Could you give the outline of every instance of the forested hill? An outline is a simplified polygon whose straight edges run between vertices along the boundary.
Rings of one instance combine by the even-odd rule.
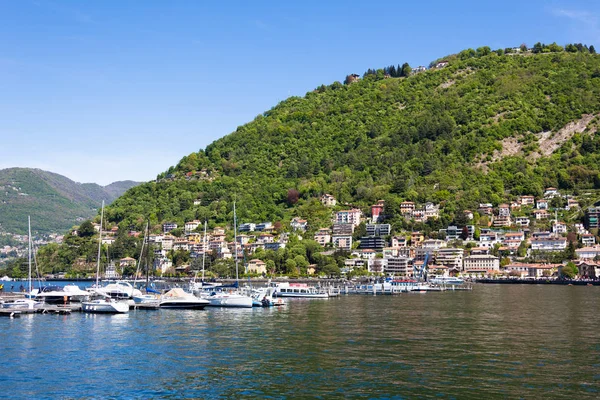
[[[94,183],[77,183],[61,175],[39,169],[21,168],[0,169],[0,227],[3,232],[22,234],[27,233],[27,215],[32,216],[32,230],[41,233],[63,233],[68,229],[77,224],[82,220],[94,216],[103,200],[110,202],[138,183],[131,181],[116,182],[103,187]]]
[[[600,112],[600,57],[581,47],[572,46],[566,51],[557,45],[538,47],[523,53],[492,52],[487,48],[468,50],[443,59],[447,65],[412,74],[403,65],[401,77],[391,77],[383,70],[373,70],[352,82],[321,86],[302,97],[291,97],[201,151],[183,157],[179,164],[150,182],[131,189],[108,208],[107,215],[112,222],[141,227],[148,216],[154,225],[166,221],[179,222],[208,218],[213,224],[231,221],[232,201],[237,199],[239,221],[287,221],[293,216],[308,218],[312,229],[331,217],[318,201],[320,194],[331,193],[342,204],[347,203],[365,209],[379,199],[386,199],[386,214],[393,218],[402,200],[443,202],[445,220],[451,221],[456,211],[476,208],[479,202],[499,203],[523,194],[541,195],[545,187],[576,190],[600,187],[599,139],[595,134]]]

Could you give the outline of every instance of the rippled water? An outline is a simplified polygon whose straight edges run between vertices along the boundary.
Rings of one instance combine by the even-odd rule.
[[[600,398],[600,287],[571,287],[500,285],[479,285],[471,292],[405,294],[397,296],[344,296],[335,299],[293,300],[283,309],[232,309],[133,311],[126,315],[31,315],[16,319],[0,318],[0,337],[2,360],[0,398],[286,398],[311,397],[424,398]]]

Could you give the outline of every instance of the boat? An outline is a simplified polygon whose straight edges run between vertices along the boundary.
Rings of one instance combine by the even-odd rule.
[[[72,302],[81,302],[89,299],[90,294],[87,291],[83,290],[78,286],[74,284],[68,284],[63,287],[64,291],[70,294],[71,298],[70,298]]]
[[[118,313],[125,313],[129,312],[129,305],[127,302],[121,301],[106,297],[102,298],[82,302],[82,311],[89,313],[109,313],[113,314]]]
[[[94,291],[98,292],[104,295],[115,299],[122,300],[131,299],[142,294],[140,290],[135,288],[131,283],[127,281],[120,280],[115,282],[110,283],[103,287],[95,288]]]
[[[252,290],[253,307],[266,307],[283,306],[287,303],[281,298],[277,298],[273,296],[275,291],[274,287],[266,287],[262,288],[257,288]]]
[[[282,282],[282,283],[275,284],[274,289],[275,289],[273,295],[277,297],[306,298],[329,298],[328,292],[308,285],[307,284]]]
[[[24,299],[18,299],[7,301],[1,304],[3,309],[27,309],[31,310],[41,306],[41,302],[37,301],[32,298],[26,298]],[[30,295],[33,291],[32,286],[31,274],[32,260],[32,250],[31,227],[31,220],[28,216],[28,267],[29,265],[28,274],[28,292]]]
[[[437,276],[433,275],[429,280],[429,282],[440,285],[461,285],[465,283],[463,279],[462,278],[454,277]]]
[[[203,298],[209,301],[211,307],[225,307],[248,308],[253,308],[253,301],[252,297],[245,295],[239,291],[239,282],[238,278],[239,276],[238,253],[237,230],[237,223],[235,201],[233,205],[234,223],[234,245],[235,247],[234,254],[236,270],[236,282],[231,286],[221,286],[212,290],[209,295]]]
[[[209,305],[209,301],[204,299],[199,298],[190,293],[185,292],[182,288],[173,288],[163,295],[161,297],[159,304],[161,308],[180,309],[203,309]]]
[[[39,290],[35,296],[35,299],[46,303],[53,304],[65,304],[71,301],[72,294],[64,290],[64,288],[59,286],[42,286]]]
[[[18,299],[6,301],[2,303],[2,308],[5,309],[18,310],[27,309],[31,310],[40,307],[42,303],[33,299],[24,298],[26,299]]]
[[[129,312],[129,304],[126,302],[121,302],[109,297],[104,293],[95,290],[95,294],[101,298],[88,300],[81,303],[83,312],[92,313],[125,313]],[[102,236],[102,229],[104,205],[104,200],[102,206],[100,225],[98,243],[97,269],[96,278],[96,288],[99,288],[99,275],[101,254]]]

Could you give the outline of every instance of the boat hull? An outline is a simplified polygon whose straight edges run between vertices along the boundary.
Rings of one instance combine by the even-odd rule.
[[[82,302],[82,311],[89,313],[104,313],[108,314],[125,313],[129,312],[129,306],[126,302],[108,301],[91,301],[89,302]]]
[[[167,301],[160,303],[160,308],[171,309],[192,309],[201,310],[208,306],[208,304],[203,302],[189,301]]]
[[[223,307],[246,308],[253,308],[253,303],[252,298],[247,296],[223,295],[218,295],[216,296],[210,296],[206,299],[209,301],[209,306],[214,307]]]

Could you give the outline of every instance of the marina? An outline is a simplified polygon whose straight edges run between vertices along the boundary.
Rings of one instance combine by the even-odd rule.
[[[433,292],[421,295],[377,296],[342,295],[325,300],[286,299],[286,307],[248,308],[207,308],[203,310],[133,310],[125,314],[104,315],[74,312],[70,315],[23,314],[18,318],[0,318],[0,339],[4,345],[3,358],[12,367],[3,371],[5,385],[0,398],[258,398],[310,397],[431,398],[598,398],[600,379],[590,366],[600,364],[600,351],[595,344],[600,321],[588,316],[600,313],[600,293],[596,287],[494,285],[477,285],[473,291]],[[51,362],[62,365],[49,376],[47,367]],[[569,379],[564,379],[564,365],[570,365]]]

